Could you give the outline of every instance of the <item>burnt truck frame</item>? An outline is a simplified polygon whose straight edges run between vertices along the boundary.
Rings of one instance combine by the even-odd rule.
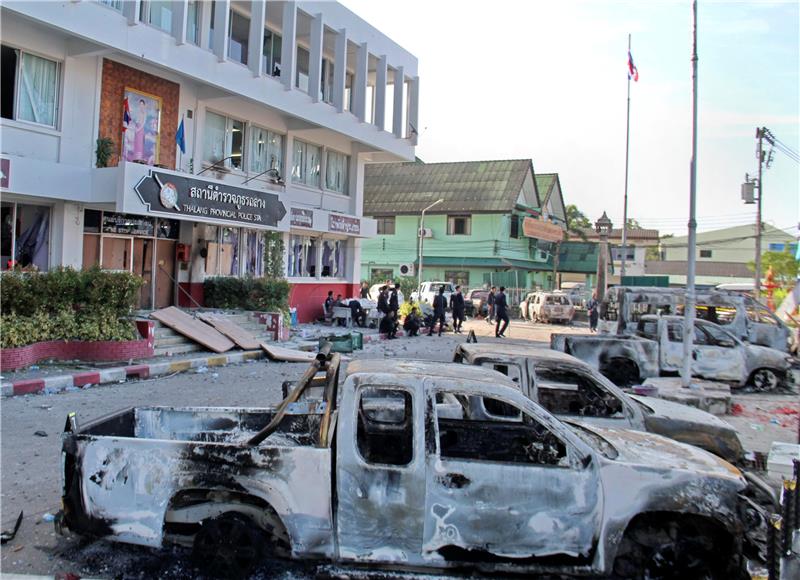
[[[683,317],[664,315],[643,315],[638,319],[636,335],[595,335],[551,334],[551,349],[572,355],[597,369],[618,386],[629,386],[647,378],[679,373],[682,367],[683,353]],[[742,342],[723,327],[698,318],[694,322],[695,333],[692,354],[692,375],[711,380],[724,381],[737,388],[749,385],[760,391],[770,391],[780,387],[794,386],[794,369],[798,364],[787,352]]]
[[[749,296],[722,290],[697,290],[696,295],[697,318],[718,324],[742,341],[789,352],[791,332],[788,327],[773,313],[761,303]],[[681,288],[668,288],[617,286],[609,288],[599,306],[598,330],[601,334],[624,335],[635,334],[640,317],[649,314],[664,314],[673,315],[682,314],[685,303],[685,290]]]
[[[338,354],[328,362],[316,361],[281,406],[263,409],[143,407],[124,410],[79,427],[73,414],[63,436],[64,491],[59,523],[77,533],[157,548],[169,543],[192,546],[207,575],[245,576],[261,559],[270,555],[416,570],[471,568],[493,573],[615,574],[619,577],[652,577],[679,572],[688,578],[710,571],[717,577],[747,578],[742,547],[763,523],[763,513],[747,496],[747,483],[735,466],[701,450],[647,433],[564,424],[522,394],[510,379],[495,371],[450,363],[403,361],[352,361],[340,390],[338,383]],[[469,411],[475,398],[496,411],[495,419],[474,418]],[[322,400],[300,400],[305,390],[322,387]]]
[[[735,429],[726,422],[711,414],[695,408],[652,397],[629,395],[589,365],[570,355],[557,351],[517,344],[479,343],[464,343],[457,346],[452,361],[496,370],[512,379],[522,393],[562,420],[579,420],[603,427],[651,432],[704,449],[734,464],[741,464],[744,459],[744,449]]]

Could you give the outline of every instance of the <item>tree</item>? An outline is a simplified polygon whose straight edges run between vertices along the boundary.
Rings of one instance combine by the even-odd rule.
[[[584,228],[591,229],[592,225],[590,221],[583,212],[581,212],[575,204],[570,204],[565,207],[566,223],[566,230],[567,238],[572,237],[578,237],[585,241],[586,239]]]
[[[634,218],[628,218],[626,224],[627,222],[627,229],[643,229],[639,222]]]
[[[646,261],[659,261],[662,259],[661,254],[661,246],[660,241],[674,237],[674,234],[667,234],[660,237],[659,245],[653,246],[647,248],[645,257]]]
[[[798,262],[790,250],[787,243],[786,249],[782,252],[769,251],[762,254],[761,260],[762,270],[762,276],[765,276],[767,271],[771,266],[775,275],[776,281],[783,286],[797,279],[798,271]],[[751,271],[755,272],[755,261],[750,261],[747,265]]]

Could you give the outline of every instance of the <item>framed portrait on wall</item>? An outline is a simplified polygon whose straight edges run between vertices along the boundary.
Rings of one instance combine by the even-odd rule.
[[[124,92],[122,125],[124,129],[123,135],[122,156],[124,161],[143,163],[149,165],[157,165],[159,161],[160,135],[160,126],[162,106],[162,99],[157,96],[126,87]]]

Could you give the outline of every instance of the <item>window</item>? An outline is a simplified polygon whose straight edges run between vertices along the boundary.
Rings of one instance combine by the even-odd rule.
[[[322,61],[321,88],[322,101],[329,104],[333,104],[334,69],[335,70],[333,61],[324,57]]]
[[[292,167],[292,181],[313,187],[320,188],[320,148],[297,139],[294,140]]]
[[[205,273],[210,276],[239,276],[239,228],[211,226],[205,225],[206,256]]]
[[[705,250],[701,249],[699,253],[699,257],[702,258],[712,258],[712,250]]]
[[[612,259],[615,261],[621,261],[624,255],[626,261],[635,261],[635,248],[632,246],[626,246],[624,254],[621,247],[616,247],[612,248]]]
[[[142,9],[146,15],[146,18],[143,18],[146,22],[159,28],[165,31],[171,31],[172,21],[172,2],[168,0],[150,0],[142,3]]]
[[[380,280],[384,281],[393,279],[394,275],[393,269],[378,269],[374,268],[370,270],[370,274],[371,280]]]
[[[264,276],[265,233],[257,230],[242,230],[243,275],[256,278]]]
[[[246,65],[248,61],[248,48],[250,23],[249,19],[235,11],[230,10],[228,57],[232,60]]]
[[[263,50],[263,73],[273,76],[280,76],[282,37],[268,29],[265,30]]]
[[[445,271],[444,275],[444,279],[449,282],[453,283],[453,286],[457,285],[461,285],[463,287],[469,287],[469,271],[461,271],[451,270],[449,271]]]
[[[201,12],[199,1],[189,0],[187,8],[188,12],[187,17],[187,25],[186,38],[187,42],[197,45],[200,43],[199,32],[199,20]]]
[[[354,76],[352,73],[346,72],[345,79],[344,111],[352,111],[352,103],[353,91],[352,89]]]
[[[2,118],[26,121],[52,127],[56,127],[60,84],[60,67],[59,63],[6,46],[2,46],[2,78],[0,79],[2,108]]]
[[[325,239],[322,241],[321,274],[322,277],[336,277],[341,278],[346,276],[345,270],[346,266],[347,250],[347,240]]]
[[[367,387],[361,390],[358,408],[357,445],[361,457],[368,463],[401,466],[410,464],[413,459],[413,450],[414,431],[412,398],[410,393],[398,389],[371,387]]]
[[[714,344],[721,347],[731,348],[736,346],[736,342],[732,336],[722,329],[715,326],[707,325],[703,325],[702,328],[705,333],[709,335]]]
[[[23,268],[32,267],[40,271],[47,271],[49,264],[49,237],[50,207],[9,202],[2,202],[0,212],[1,227],[0,240],[0,269],[5,270],[18,266]]]
[[[204,141],[204,160],[210,164],[218,163],[224,159],[224,166],[242,170],[242,165],[244,130],[244,122],[207,111],[206,115]]]
[[[510,218],[510,237],[517,240],[520,236],[520,217],[517,215],[511,215]]]
[[[122,0],[98,0],[98,3],[108,6],[116,10],[117,10],[121,11],[122,7]]]
[[[329,190],[348,195],[348,169],[350,158],[349,156],[333,151],[326,151],[326,162],[325,187]]]
[[[471,235],[471,216],[448,216],[447,220],[447,235]]]
[[[674,342],[683,343],[683,327],[681,323],[677,322],[670,322],[667,329],[668,337],[669,342]]]
[[[271,169],[276,169],[281,178],[283,175],[283,136],[279,134],[252,125],[249,129],[249,154],[250,156],[248,170],[254,173],[261,173]]]
[[[536,369],[538,402],[545,408],[556,415],[564,414],[591,417],[618,418],[624,418],[624,409],[620,400],[587,377],[580,373],[568,369],[552,368],[537,365]]]
[[[309,68],[310,56],[308,50],[300,46],[297,46],[297,59],[295,84],[297,88],[306,93],[308,93],[309,87]]]
[[[459,402],[458,406],[449,405],[448,413],[442,413],[437,404],[437,419],[439,435],[439,453],[443,459],[465,460],[551,466],[568,466],[566,446],[545,427],[511,403],[490,397],[482,397],[482,402],[464,393],[437,393],[437,402],[453,399]],[[491,413],[492,417],[487,417],[484,410],[494,409],[498,414]]]
[[[309,236],[291,235],[288,248],[287,271],[287,277],[316,277],[317,246],[317,239]]]
[[[746,315],[748,320],[753,323],[767,324],[772,326],[776,326],[779,324],[774,314],[767,309],[766,307],[752,299],[747,299],[745,303]]]
[[[381,216],[375,218],[377,223],[377,235],[395,235],[395,216]]]

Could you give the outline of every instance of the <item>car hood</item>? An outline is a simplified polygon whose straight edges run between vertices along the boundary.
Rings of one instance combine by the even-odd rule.
[[[629,395],[630,398],[636,401],[652,411],[652,416],[661,419],[673,419],[685,424],[689,423],[696,424],[701,427],[713,427],[717,429],[734,430],[732,426],[708,412],[686,405],[653,397],[634,395]]]
[[[766,366],[782,370],[788,370],[790,366],[787,353],[771,348],[763,346],[750,344],[745,344],[746,352],[750,369],[762,366]]]
[[[609,442],[618,451],[618,457],[610,461],[614,463],[625,463],[649,468],[656,471],[673,472],[677,470],[701,475],[720,477],[731,480],[737,480],[745,484],[742,474],[737,468],[728,462],[710,453],[696,447],[678,442],[659,435],[637,431],[598,427],[582,422],[574,422]]]

